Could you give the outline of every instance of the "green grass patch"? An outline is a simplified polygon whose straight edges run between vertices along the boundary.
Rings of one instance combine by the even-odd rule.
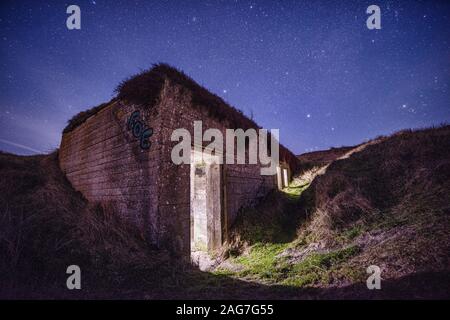
[[[310,184],[308,183],[304,183],[306,184],[299,185],[295,183],[291,183],[288,187],[282,189],[282,190],[289,199],[294,200],[298,200],[303,192],[304,191],[308,188]]]
[[[344,237],[349,240],[352,240],[358,236],[362,233],[362,229],[361,226],[356,226],[348,230],[344,231]]]
[[[341,264],[345,262],[360,252],[360,248],[357,246],[352,246],[343,249],[327,253],[315,253],[310,255],[300,262],[292,266],[288,273],[288,276],[281,284],[301,287],[316,284],[328,284],[330,281],[333,273],[339,273],[345,277],[346,272],[342,272]]]
[[[303,260],[296,264],[289,263],[286,258],[277,256],[290,246],[290,244],[267,244],[258,243],[252,247],[249,253],[233,259],[232,262],[240,265],[245,268],[241,271],[234,273],[230,271],[222,270],[217,271],[219,275],[235,276],[249,278],[270,283],[300,287],[308,286],[318,284],[328,284],[334,276],[342,278],[354,279],[359,277],[359,274],[355,274],[353,268],[346,268],[342,264],[361,251],[358,246],[353,246],[327,253],[315,253],[308,256]]]
[[[275,281],[280,278],[281,274],[280,263],[283,260],[276,257],[287,248],[289,244],[287,243],[280,244],[262,243],[258,243],[251,248],[249,254],[235,258],[233,262],[240,264],[246,268],[238,273],[239,276],[248,276],[271,281]]]
[[[356,225],[339,233],[339,235],[337,237],[339,241],[339,242],[343,244],[353,240],[354,239],[366,231],[366,229],[361,225]]]
[[[227,269],[219,268],[215,270],[210,273],[216,276],[225,276],[229,277],[230,276],[234,276],[235,274],[236,273],[232,271]]]

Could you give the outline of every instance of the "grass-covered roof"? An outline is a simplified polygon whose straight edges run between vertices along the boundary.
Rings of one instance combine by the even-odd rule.
[[[168,80],[175,84],[181,85],[192,93],[192,106],[201,110],[217,120],[228,122],[230,128],[241,128],[245,130],[251,128],[260,128],[255,122],[247,117],[239,110],[229,105],[220,97],[208,91],[183,72],[165,63],[155,64],[152,67],[126,79],[119,84],[115,90],[116,97],[108,102],[79,113],[69,120],[68,124],[64,130],[64,133],[69,132],[80,125],[90,117],[94,115],[114,101],[119,100],[138,105],[151,107],[156,103],[162,89],[166,80]],[[287,149],[280,145],[280,158],[288,162],[294,169],[298,159]]]

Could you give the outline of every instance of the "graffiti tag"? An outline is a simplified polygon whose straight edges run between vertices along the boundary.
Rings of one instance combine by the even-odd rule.
[[[149,149],[151,145],[149,139],[153,134],[153,129],[146,126],[141,119],[139,111],[134,111],[128,119],[127,124],[127,129],[132,132],[133,136],[138,139],[139,139],[140,143],[140,147],[145,150]]]

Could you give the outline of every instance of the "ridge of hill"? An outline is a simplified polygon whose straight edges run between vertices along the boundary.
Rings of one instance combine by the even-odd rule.
[[[378,293],[378,297],[450,297],[450,125],[422,130],[405,130],[388,137],[380,137],[352,148],[348,147],[300,156],[305,170],[297,176],[283,194],[272,195],[257,207],[242,215],[234,231],[234,241],[230,244],[228,258],[215,271],[257,282],[303,288],[341,288],[359,285],[359,292],[352,292],[351,296],[377,296],[365,288],[365,282],[368,276],[366,269],[372,265],[380,266],[382,279],[391,284],[391,292]]]

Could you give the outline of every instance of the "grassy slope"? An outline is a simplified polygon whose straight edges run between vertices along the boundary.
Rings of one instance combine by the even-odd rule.
[[[356,147],[347,147],[331,148],[328,150],[318,151],[306,153],[297,156],[303,168],[307,168],[307,169],[311,168],[315,166],[322,166],[327,165],[338,158],[342,156]]]
[[[69,295],[65,287],[67,265],[76,264],[81,267],[85,297],[106,296],[113,294],[115,289],[134,288],[158,283],[161,276],[170,280],[173,274],[177,272],[176,267],[169,264],[170,260],[166,253],[153,250],[146,245],[139,232],[119,219],[109,208],[93,207],[86,202],[79,193],[75,192],[59,170],[56,153],[45,156],[22,157],[0,153],[0,171],[2,179],[0,185],[0,284],[0,296],[13,297],[41,297]]]
[[[386,138],[379,138],[357,147],[321,169],[303,172],[285,192],[272,195],[259,207],[246,212],[248,218],[240,220],[235,230],[235,241],[230,247],[230,257],[216,272],[263,283],[316,288],[342,287],[359,283],[364,284],[367,277],[366,269],[371,263],[382,267],[382,278],[389,283],[413,277],[415,283],[407,283],[399,296],[421,296],[421,288],[417,285],[419,277],[441,279],[441,284],[437,285],[440,294],[448,297],[450,236],[450,126],[414,132],[405,131]],[[291,235],[282,238],[273,235]]]

